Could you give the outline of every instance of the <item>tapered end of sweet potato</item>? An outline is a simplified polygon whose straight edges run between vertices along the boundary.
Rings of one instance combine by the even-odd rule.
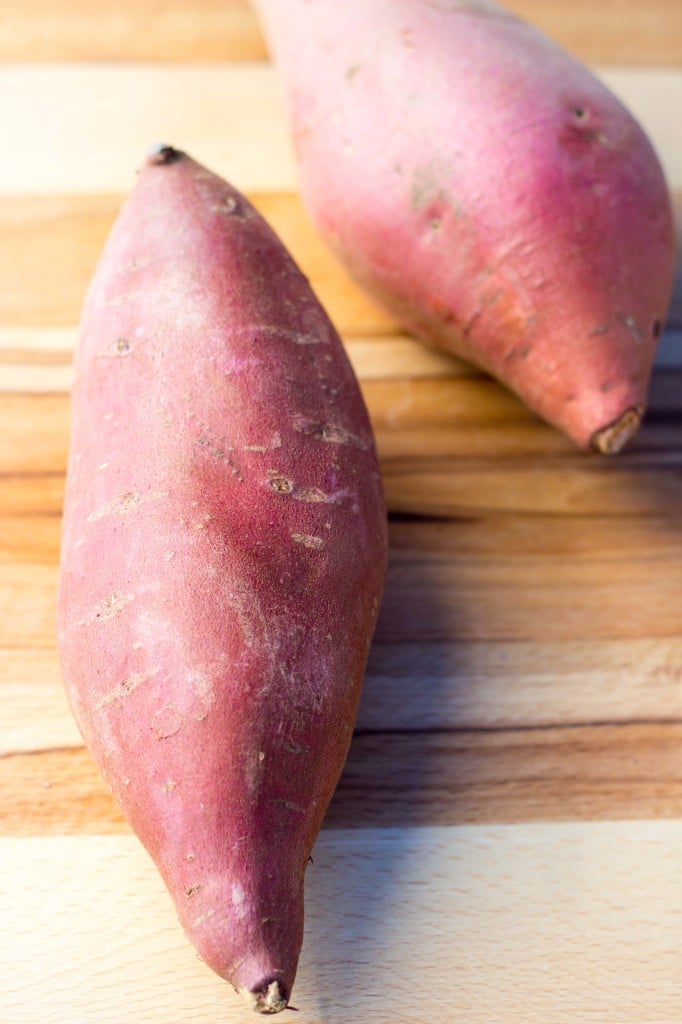
[[[288,1003],[288,996],[285,989],[279,980],[266,979],[254,989],[238,988],[239,993],[253,1011],[260,1014],[272,1014],[277,1013],[285,1009]]]
[[[639,406],[628,409],[614,422],[594,434],[591,441],[592,447],[603,454],[616,454],[622,450],[636,434],[640,426],[643,414],[643,408]]]
[[[186,156],[182,151],[164,143],[158,143],[153,146],[147,154],[146,163],[149,166],[172,163]]]

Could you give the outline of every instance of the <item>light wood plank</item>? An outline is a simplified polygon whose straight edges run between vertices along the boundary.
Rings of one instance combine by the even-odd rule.
[[[647,133],[657,152],[671,188],[679,189],[682,182],[682,129],[679,118],[670,119],[665,111],[665,104],[674,98],[678,102],[682,101],[682,71],[676,68],[660,69],[654,71],[634,70],[630,68],[604,68],[599,71],[599,76],[607,86],[625,105],[637,119]],[[638,77],[645,74],[646,79]]]
[[[523,436],[515,437],[515,443],[495,452],[496,435],[489,436],[490,457],[455,455],[448,458],[384,458],[381,464],[389,512],[423,518],[431,516],[463,519],[493,514],[508,515],[587,517],[598,515],[655,517],[673,515],[679,520],[682,459],[680,455],[679,427],[668,435],[646,428],[641,432],[636,453],[618,455],[617,465],[606,467],[602,457],[566,454],[561,459],[545,458],[546,447],[528,442],[522,450]],[[34,472],[0,471],[0,517],[61,514],[64,489],[64,455],[52,461],[59,469],[48,466]],[[467,439],[465,432],[458,439],[465,448]],[[530,463],[535,448],[537,465]]]
[[[680,516],[680,474],[679,433],[678,429],[673,440],[678,450],[662,456],[653,444],[650,449],[641,447],[638,455],[620,455],[619,466],[606,468],[598,456],[577,456],[576,461],[539,458],[534,468],[525,456],[510,449],[499,453],[499,460],[462,456],[447,458],[405,458],[383,459],[382,469],[389,512],[419,517],[480,518],[489,514],[543,516],[592,517],[596,515],[657,517]],[[2,474],[0,492],[0,517],[61,514],[65,481],[62,470],[45,469],[34,473],[8,472]],[[643,433],[648,443],[653,436],[650,430]]]
[[[652,3],[638,3],[634,0],[613,0],[596,4],[591,0],[506,0],[504,5],[546,33],[583,61],[593,64],[606,63],[628,65],[643,65],[654,64],[678,66],[682,63],[682,11],[677,0],[656,0]]]
[[[465,581],[470,570],[506,574],[509,567],[533,571],[534,567],[556,563],[564,566],[562,580],[568,581],[573,573],[603,572],[606,566],[624,567],[666,563],[675,557],[682,543],[678,508],[665,500],[657,514],[650,513],[618,515],[615,509],[599,513],[579,512],[516,513],[502,515],[495,509],[449,520],[427,521],[421,518],[389,520],[391,563],[398,572],[415,565],[442,567],[462,566]],[[50,569],[56,568],[59,556],[60,516],[29,515],[17,517],[0,517],[0,570],[9,571],[27,564]]]
[[[77,334],[77,328],[10,328],[0,328],[0,393],[52,393],[70,390],[73,378],[71,363]],[[349,335],[343,341],[359,381],[465,377],[481,377],[476,368],[444,352],[430,347],[407,335],[393,334],[362,337]],[[656,368],[682,370],[682,331],[670,330],[661,339],[655,361]]]
[[[34,329],[8,328],[0,331],[0,393],[52,393],[70,391],[73,379],[73,373],[71,364],[77,329]],[[481,376],[475,368],[446,353],[430,348],[413,338],[396,334],[387,336],[349,337],[344,344],[359,380],[386,380]]]
[[[567,636],[553,642],[547,635],[546,610],[534,622],[530,638],[496,640],[496,611],[505,606],[490,601],[487,589],[497,587],[498,577],[523,592],[551,579],[562,592],[571,579],[585,590],[579,600],[588,619],[604,618],[598,578],[629,588],[620,605],[637,605],[652,574],[667,594],[680,557],[679,517],[670,508],[668,518],[495,517],[438,523],[394,522],[390,525],[391,566],[384,605],[369,663],[359,729],[491,728],[642,719],[669,721],[682,717],[682,641],[671,636],[573,639],[568,623]],[[0,740],[0,754],[79,744],[79,737],[64,700],[54,645],[54,594],[59,538],[58,517],[20,517],[0,520],[0,573],[13,613],[0,633],[0,696],[5,712]],[[461,636],[463,620],[488,630],[480,642]],[[657,629],[655,605],[648,626]],[[41,649],[21,647],[28,638]],[[450,637],[444,620],[455,622]],[[565,565],[574,567],[567,577]]]
[[[265,62],[208,66],[108,65],[104,64],[0,65],[0,134],[13,158],[0,163],[0,193],[14,195],[68,193],[126,192],[131,186],[136,169],[150,146],[161,140],[179,146],[245,191],[294,191],[296,180],[292,148],[283,111],[281,90],[273,68]],[[682,71],[671,69],[606,69],[599,69],[600,76],[641,119],[659,153],[672,188],[682,189],[682,138],[676,113],[682,106]]]
[[[0,65],[0,132],[14,159],[0,163],[0,194],[28,194],[128,192],[137,170],[151,146],[162,141],[180,147],[243,190],[292,191],[296,183],[292,150],[273,69],[265,63],[195,66],[129,64],[115,67],[96,62],[71,64]]]
[[[21,648],[3,646],[0,650],[0,698],[3,708],[2,728],[0,732],[0,757],[9,752],[25,751],[58,747],[78,747],[83,743],[67,704],[56,651],[53,647],[43,649]]]
[[[121,195],[24,196],[8,197],[0,195],[0,231],[3,241],[0,251],[0,325],[2,329],[27,327],[72,328],[78,321],[84,296],[107,235],[123,200]],[[341,268],[314,230],[297,195],[290,193],[273,194],[251,193],[250,198],[276,231],[309,278],[315,290],[339,329],[356,335],[395,332],[395,322],[364,295]]]
[[[0,471],[0,515],[12,517],[42,515],[61,516],[63,501],[65,480],[63,471],[49,471],[41,473],[22,472],[21,468],[17,473],[5,473]]]
[[[540,634],[529,641],[499,642],[384,643],[376,642],[371,651],[358,722],[359,731],[404,730],[491,729],[645,721],[682,721],[682,639],[674,638],[604,641],[569,640],[549,643]]]
[[[545,642],[563,642],[580,638],[586,642],[621,639],[665,639],[679,635],[682,583],[678,569],[682,555],[681,538],[670,519],[667,547],[619,558],[603,555],[584,560],[567,558],[564,554],[541,554],[534,557],[506,557],[501,546],[497,558],[429,556],[417,546],[405,553],[395,552],[390,563],[384,601],[376,633],[377,643],[429,643],[475,641],[532,641],[540,635]],[[10,551],[0,577],[0,605],[12,609],[12,616],[0,621],[0,647],[52,647],[54,643],[55,600],[58,566],[19,558]],[[589,520],[579,527],[589,529]],[[614,518],[614,533],[619,529]]]
[[[512,642],[459,642],[375,643],[370,654],[357,728],[361,732],[505,729],[598,723],[669,722],[682,721],[682,638],[644,639],[637,640],[548,642],[543,639]],[[81,746],[80,735],[67,705],[55,649],[7,648],[0,650],[0,697],[4,711],[0,745],[0,755]]]
[[[256,17],[247,0],[195,0],[190,9],[180,0],[100,0],[96,6],[83,0],[4,0],[0,17],[0,60],[24,61],[85,60],[219,61],[263,59],[265,50]],[[586,62],[644,65],[679,65],[682,61],[682,26],[678,0],[650,0],[646,5],[630,0],[615,0],[598,6],[588,0],[512,0],[505,5],[543,31]]]
[[[382,468],[389,512],[424,517],[430,516],[464,518],[495,512],[510,514],[592,516],[602,514],[629,516],[657,516],[673,513],[679,521],[680,485],[679,431],[655,444],[658,435],[647,428],[640,438],[638,455],[619,456],[620,468],[600,469],[603,460],[594,457],[596,474],[571,478],[571,470],[588,465],[588,455],[584,462],[553,465],[542,458],[533,471],[523,456],[512,450],[502,453],[502,458],[511,457],[510,477],[506,477],[503,468],[476,458],[461,457],[426,459],[384,459]],[[0,516],[57,515],[61,512],[64,489],[63,469],[33,472],[3,472],[0,490]],[[616,483],[613,494],[608,485]],[[664,453],[667,444],[671,455]]]
[[[626,454],[616,466],[606,466],[601,458],[588,456],[579,462],[538,458],[535,464],[524,456],[517,456],[512,448],[502,450],[503,457],[496,466],[493,459],[460,457],[423,459],[416,458],[388,458],[382,464],[384,484],[389,511],[419,516],[466,516],[491,512],[590,516],[608,511],[615,516],[650,515],[665,514],[667,509],[679,517],[681,505],[679,470],[679,428],[667,437],[647,428],[642,430],[636,442],[639,454]],[[658,454],[667,448],[671,451],[671,458]],[[510,462],[504,466],[504,455],[510,457]]]
[[[675,555],[682,540],[678,507],[664,496],[659,508],[642,506],[625,510],[623,515],[607,505],[601,512],[582,507],[502,514],[495,508],[453,518],[427,521],[422,517],[389,519],[389,536],[392,560],[398,566],[420,563],[451,565],[455,562],[487,566],[500,562],[526,565],[537,562],[563,561],[575,566],[603,565],[670,561]],[[58,563],[61,519],[58,514],[35,513],[18,516],[0,516],[0,570],[27,563],[52,569]]]
[[[18,339],[4,333],[38,327],[49,330],[73,329],[77,323],[85,292],[107,235],[123,199],[121,195],[95,196],[81,195],[0,197],[0,234],[4,242],[0,248],[0,333],[6,352]],[[293,193],[250,193],[251,199],[282,239],[303,270],[340,332],[348,339],[400,334],[396,321],[376,305],[353,282],[315,232],[298,196]],[[678,278],[668,319],[670,330],[682,328],[682,255],[678,264]],[[675,195],[679,247],[682,254],[682,192]]]
[[[611,487],[615,475],[641,460],[643,469],[679,462],[682,391],[679,371],[660,371],[652,380],[649,411],[645,424],[629,449],[611,461],[578,451],[560,432],[539,420],[513,396],[490,378],[463,377],[386,380],[369,378],[360,382],[375,430],[379,452],[390,485],[415,472],[425,478],[458,474],[442,487],[442,497],[449,507],[455,483],[462,494],[462,483],[480,468],[473,460],[499,458],[501,463],[487,462],[484,467],[486,473],[499,476],[499,470],[513,470],[509,480],[518,480],[518,471],[525,474],[532,491],[521,498],[537,494],[535,483],[547,482],[548,474],[556,476],[560,492],[567,486],[578,492],[585,484],[569,470],[583,471],[598,488]],[[71,414],[68,395],[62,391],[54,393],[5,393],[0,404],[0,473],[6,475],[65,472]],[[626,507],[652,507],[648,491],[616,496]],[[538,507],[534,496],[526,509],[556,507],[557,488],[550,488]],[[671,496],[678,493],[675,478],[662,480]],[[518,460],[531,456],[546,456],[546,460],[529,465]],[[565,511],[576,511],[573,497],[563,504]],[[490,498],[484,490],[478,507],[485,507]],[[392,505],[393,511],[408,511],[406,505]],[[4,495],[0,494],[0,515],[3,510]],[[448,466],[448,459],[463,461]],[[504,461],[514,456],[514,465]]]
[[[431,1024],[446,1006],[449,1018],[480,1024],[678,1024],[682,1007],[679,986],[679,922],[682,911],[682,884],[679,870],[680,822],[639,822],[345,831],[323,832],[307,875],[306,938],[293,1001],[306,1021],[340,1024],[390,1021],[394,1024]],[[0,997],[2,1019],[30,1024],[122,1024],[141,1019],[147,1024],[216,1024],[244,1024],[253,1019],[230,990],[198,960],[181,933],[167,895],[151,863],[134,839],[127,836],[5,840],[0,845],[8,896],[0,923],[0,938],[6,970]]]

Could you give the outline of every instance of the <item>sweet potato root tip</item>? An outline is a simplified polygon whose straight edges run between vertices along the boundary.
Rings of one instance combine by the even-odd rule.
[[[146,162],[148,166],[167,164],[174,162],[180,159],[184,156],[183,152],[167,144],[159,143],[154,145],[148,154]]]
[[[603,454],[616,454],[622,450],[637,433],[643,416],[643,407],[635,407],[629,409],[613,423],[594,434],[592,440],[592,447]]]
[[[266,979],[259,985],[251,990],[242,987],[239,992],[248,1005],[254,1012],[265,1015],[278,1013],[287,1008],[288,998],[284,988],[279,980]]]

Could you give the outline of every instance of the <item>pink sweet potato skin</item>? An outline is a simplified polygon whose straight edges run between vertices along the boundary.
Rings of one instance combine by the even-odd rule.
[[[615,451],[636,429],[645,406],[653,356],[671,295],[674,259],[670,201],[660,165],[643,131],[628,112],[587,69],[530,26],[486,0],[350,0],[256,0],[271,48],[285,81],[303,192],[315,223],[357,280],[419,336],[479,365],[512,388],[533,409],[583,446]]]
[[[59,595],[59,642],[66,688],[83,736],[134,829],[159,867],[188,936],[206,962],[264,1013],[282,1009],[291,991],[302,939],[304,870],[348,750],[385,575],[386,513],[371,429],[357,382],[337,335],[300,271],[265,222],[239,192],[184,155],[167,148],[150,157],[112,231],[87,297],[77,355]]]

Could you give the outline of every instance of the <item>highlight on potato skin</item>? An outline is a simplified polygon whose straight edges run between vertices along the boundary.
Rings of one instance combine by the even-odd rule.
[[[153,149],[110,235],[87,295],[75,360],[71,446],[65,499],[57,635],[66,690],[82,735],[130,823],[153,858],[173,898],[181,924],[203,960],[237,989],[252,1009],[265,1015],[282,1011],[289,1002],[302,941],[304,877],[311,850],[345,760],[354,725],[366,659],[380,604],[386,567],[386,512],[372,431],[357,381],[335,330],[289,253],[244,196],[181,152],[165,145]]]
[[[635,435],[645,411],[652,364],[671,296],[674,270],[674,235],[670,199],[658,159],[637,121],[590,71],[539,32],[489,0],[350,0],[342,5],[329,0],[256,0],[272,53],[285,83],[303,196],[319,230],[357,281],[425,342],[445,348],[481,367],[516,392],[529,407],[583,447],[613,454]]]

